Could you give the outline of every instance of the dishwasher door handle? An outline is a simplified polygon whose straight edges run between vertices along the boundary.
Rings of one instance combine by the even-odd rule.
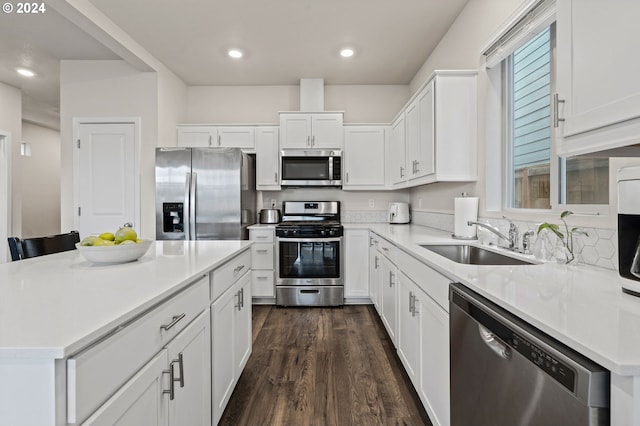
[[[485,344],[498,355],[503,358],[507,360],[511,358],[511,348],[500,339],[492,332],[487,329],[482,325],[478,323],[478,329],[480,336]]]

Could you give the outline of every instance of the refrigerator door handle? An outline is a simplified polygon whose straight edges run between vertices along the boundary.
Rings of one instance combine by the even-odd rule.
[[[196,211],[197,207],[196,202],[197,178],[197,173],[192,172],[190,190],[190,201],[189,214],[190,212],[189,221],[191,239],[195,240],[197,239],[196,230]]]
[[[186,173],[185,186],[185,190],[183,208],[184,231],[185,235],[185,240],[191,240],[190,233],[190,205],[191,183],[191,173]]]

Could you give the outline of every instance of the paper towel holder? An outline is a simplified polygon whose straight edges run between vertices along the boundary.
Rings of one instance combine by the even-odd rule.
[[[468,240],[466,241],[474,240],[478,240],[477,232],[475,236],[466,236],[456,235],[454,231],[451,236],[453,239],[460,240]],[[466,198],[468,197],[468,193],[466,192],[462,192],[461,195],[462,198]]]

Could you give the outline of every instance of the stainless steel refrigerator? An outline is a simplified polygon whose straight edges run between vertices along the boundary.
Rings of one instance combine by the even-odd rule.
[[[256,223],[255,158],[236,148],[156,148],[156,240],[215,240],[248,239],[248,226]]]

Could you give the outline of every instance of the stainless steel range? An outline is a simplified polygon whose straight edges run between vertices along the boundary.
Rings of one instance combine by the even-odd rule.
[[[282,222],[276,226],[276,304],[282,306],[341,306],[344,302],[344,292],[342,266],[343,262],[343,227],[340,223],[340,205],[338,201],[312,202],[283,202],[283,211]]]

